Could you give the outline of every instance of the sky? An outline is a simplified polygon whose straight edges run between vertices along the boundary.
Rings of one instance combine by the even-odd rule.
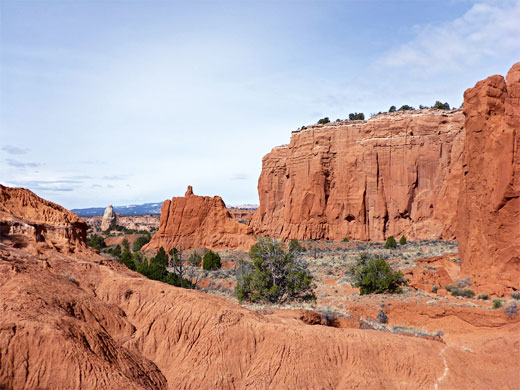
[[[69,208],[136,204],[160,201],[183,194],[191,184],[196,195],[221,196],[228,205],[258,203],[257,184],[263,156],[276,146],[289,143],[291,131],[326,117],[345,119],[352,112],[364,112],[366,117],[395,105],[433,105],[436,100],[460,107],[464,90],[490,75],[505,74],[520,57],[520,0],[411,0],[403,1],[377,0],[151,1],[80,1],[0,1],[0,184],[31,189],[38,195]]]

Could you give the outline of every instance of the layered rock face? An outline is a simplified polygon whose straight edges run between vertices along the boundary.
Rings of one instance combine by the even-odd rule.
[[[511,281],[513,287],[520,288],[520,63],[516,63],[511,69],[504,80],[503,76],[495,75],[477,83],[474,88],[469,89],[464,93],[465,137],[463,157],[463,174],[460,185],[459,209],[457,239],[459,244],[462,271],[474,275],[502,281],[502,284]]]
[[[463,125],[464,118],[461,110],[447,111],[429,109],[418,111],[379,115],[367,121],[343,122],[312,126],[293,133],[290,144],[275,148],[264,157],[258,185],[260,204],[250,224],[256,234],[273,236],[282,239],[326,239],[337,240],[347,237],[358,240],[384,240],[387,236],[404,234],[410,239],[453,239],[455,235],[456,208],[461,170],[461,157],[464,138]]]
[[[218,196],[213,197],[197,196],[193,194],[192,188],[190,185],[184,197],[173,197],[171,201],[167,199],[162,205],[159,230],[148,244],[144,246],[142,250],[156,250],[162,247],[168,251],[174,248],[188,249],[195,247],[202,247],[214,250],[229,249],[237,249],[248,250],[256,241],[252,234],[251,228],[232,219],[222,199]]]
[[[24,236],[35,242],[66,252],[84,249],[86,245],[86,232],[88,227],[84,221],[75,214],[58,205],[40,198],[29,190],[18,188],[11,188],[0,185],[0,237],[14,239],[18,236]]]
[[[101,230],[105,231],[109,229],[114,228],[117,224],[117,217],[112,205],[110,205],[105,209],[101,222]]]

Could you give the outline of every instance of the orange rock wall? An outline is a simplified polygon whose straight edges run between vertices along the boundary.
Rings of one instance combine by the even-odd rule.
[[[293,133],[290,144],[275,148],[264,159],[258,185],[260,204],[250,224],[256,234],[273,236],[282,239],[324,239],[339,240],[345,237],[358,240],[382,240],[389,236],[405,234],[409,239],[453,239],[455,235],[456,208],[458,197],[462,150],[464,138],[462,111],[427,110],[379,115],[367,121],[333,123],[313,126]]]
[[[71,251],[84,248],[86,244],[86,234],[88,226],[80,217],[68,210],[56,204],[41,198],[30,191],[22,188],[14,188],[6,187],[0,184],[0,236],[24,235],[30,237],[34,241],[44,243],[58,250]]]
[[[150,243],[144,246],[142,250],[158,250],[161,246],[168,251],[173,248],[188,249],[195,247],[202,247],[214,250],[229,249],[239,249],[248,250],[256,241],[252,234],[251,228],[232,219],[223,201],[219,196],[211,197],[198,196],[194,195],[190,186],[184,197],[173,197],[171,201],[167,200],[162,204],[159,230],[153,237]]]
[[[462,271],[473,275],[502,280],[505,284],[508,279],[519,289],[520,279],[520,62],[512,67],[505,80],[502,76],[495,75],[477,83],[474,88],[469,89],[464,93],[465,137],[463,157],[463,174],[460,186],[459,210],[457,239],[458,239]]]

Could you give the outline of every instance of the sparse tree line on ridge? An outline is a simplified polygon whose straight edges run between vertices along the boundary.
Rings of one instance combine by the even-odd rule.
[[[404,111],[414,111],[417,109],[409,105],[406,104],[397,109],[396,106],[392,105],[387,112],[380,112],[370,115],[373,117],[381,114],[397,112]],[[436,101],[435,104],[430,107],[421,105],[419,105],[419,110],[430,108],[433,108],[443,110],[451,110],[450,106],[447,102],[443,103],[439,101]],[[350,121],[361,120],[365,120],[365,116],[364,113],[359,113],[355,112],[349,114],[348,119],[343,120],[338,118],[335,122]],[[317,121],[318,125],[322,124],[326,124],[331,122],[329,117],[325,117]],[[302,130],[306,128],[306,126],[303,126],[299,129]]]

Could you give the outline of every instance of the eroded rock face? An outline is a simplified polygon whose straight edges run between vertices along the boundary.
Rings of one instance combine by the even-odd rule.
[[[457,241],[458,239],[462,271],[484,279],[499,281],[502,287],[513,287],[520,288],[520,62],[511,68],[505,79],[497,74],[479,82],[464,93],[465,137],[463,157],[463,174],[460,189]]]
[[[109,205],[105,210],[101,222],[101,230],[105,231],[115,227],[117,224],[117,217],[112,205]]]
[[[20,188],[11,188],[0,185],[0,239],[16,240],[16,236],[26,236],[32,241],[47,245],[60,251],[72,251],[84,249],[86,245],[86,232],[88,228],[85,222],[75,214],[58,205],[43,199],[28,190]]]
[[[290,144],[275,148],[264,157],[258,185],[260,204],[250,224],[256,234],[273,236],[282,239],[327,239],[338,240],[346,237],[359,240],[382,240],[391,235],[404,235],[412,239],[453,239],[455,235],[456,207],[458,197],[462,148],[464,139],[463,116],[461,110],[447,111],[429,109],[413,112],[401,112],[376,116],[368,121],[344,122],[313,126],[293,133]]]
[[[304,313],[293,318],[287,315],[263,315],[222,298],[198,291],[182,289],[147,279],[117,262],[102,257],[88,249],[72,254],[59,252],[48,246],[35,253],[32,249],[39,244],[29,236],[21,235],[18,243],[3,238],[0,243],[0,387],[8,389],[210,389],[255,389],[268,387],[274,389],[383,389],[470,389],[487,388],[516,389],[518,384],[518,317],[511,319],[501,312],[454,305],[435,307],[400,301],[385,308],[390,324],[410,325],[430,330],[441,328],[446,332],[446,341],[405,336],[387,332],[359,329],[358,324],[339,329],[319,325],[324,319],[311,313]],[[31,226],[41,222],[27,217],[33,214],[37,220],[48,206],[47,219],[56,223],[75,216],[25,190],[15,189],[8,204],[21,205],[24,199],[31,199],[21,210],[14,207],[2,208],[2,222],[8,215]],[[353,316],[366,315],[364,309],[354,307]]]
[[[170,200],[166,200],[162,205],[159,230],[153,237],[150,243],[143,247],[143,250],[158,250],[161,246],[168,251],[173,248],[189,249],[195,247],[202,247],[214,250],[229,249],[239,249],[248,250],[256,241],[252,234],[251,228],[232,219],[221,197],[217,196],[213,197],[198,196],[194,194],[190,185],[184,197],[174,197]]]

